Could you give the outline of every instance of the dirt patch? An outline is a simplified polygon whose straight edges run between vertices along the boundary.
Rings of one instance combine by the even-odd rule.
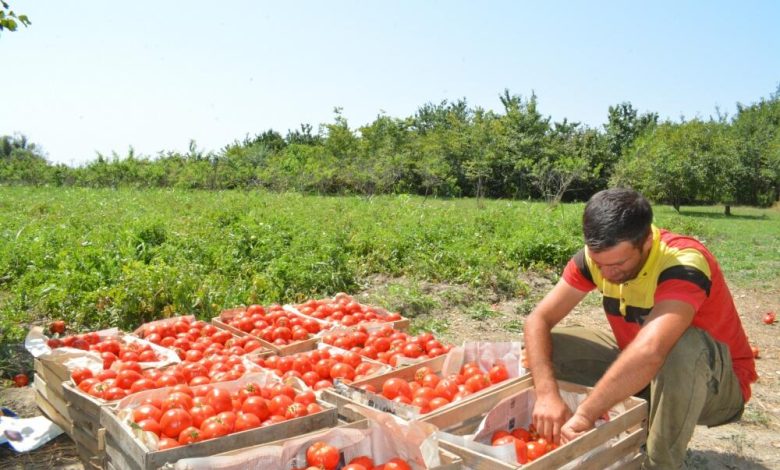
[[[18,453],[6,445],[0,446],[0,469],[58,469],[79,470],[83,468],[77,454],[75,444],[66,434],[62,434],[35,451],[26,453]],[[33,387],[0,389],[0,405],[13,411],[22,418],[38,416],[42,414],[35,403]]]

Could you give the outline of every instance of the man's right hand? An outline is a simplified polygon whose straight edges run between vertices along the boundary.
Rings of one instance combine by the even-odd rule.
[[[561,429],[564,423],[566,423],[573,414],[557,392],[553,392],[542,395],[537,395],[532,417],[532,421],[539,435],[557,444],[560,444]]]

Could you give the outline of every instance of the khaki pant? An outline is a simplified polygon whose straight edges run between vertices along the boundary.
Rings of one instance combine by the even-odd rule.
[[[647,388],[636,395],[649,401],[649,430],[647,442],[647,458],[643,468],[662,469],[676,469],[682,467],[688,445],[697,424],[714,426],[739,420],[745,407],[738,380],[733,371],[731,357],[727,346],[715,340],[705,331],[691,327],[684,334],[670,352],[662,368]],[[557,379],[593,386],[617,357],[620,351],[612,336],[580,327],[562,327],[553,329],[553,360]]]

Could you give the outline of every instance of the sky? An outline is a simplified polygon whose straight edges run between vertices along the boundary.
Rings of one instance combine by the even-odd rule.
[[[657,112],[662,119],[707,118],[719,110],[733,116],[737,103],[750,104],[770,95],[780,86],[780,4],[776,1],[650,1],[384,1],[190,1],[7,0],[13,10],[28,15],[33,24],[14,33],[0,33],[0,135],[22,134],[41,147],[50,161],[75,166],[94,160],[98,153],[126,155],[131,145],[137,155],[154,156],[163,151],[186,151],[193,138],[200,150],[213,151],[271,128],[283,134],[307,122],[314,126],[333,121],[336,106],[354,129],[369,123],[382,113],[399,118],[410,116],[423,104],[466,99],[470,106],[503,112],[499,97],[505,88],[526,98],[535,92],[541,113],[559,122],[565,118],[596,128],[606,123],[608,106],[629,100],[640,112]]]

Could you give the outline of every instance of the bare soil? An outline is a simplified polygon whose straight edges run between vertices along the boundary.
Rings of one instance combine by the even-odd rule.
[[[780,384],[780,322],[766,326],[761,319],[767,311],[780,312],[780,288],[768,289],[732,289],[743,324],[752,344],[759,347],[761,355],[756,364],[760,378],[753,386],[753,395],[740,422],[712,428],[698,426],[690,444],[686,462],[686,468],[715,470],[750,469],[780,469],[780,395],[777,391]],[[357,296],[363,302],[382,303],[420,305],[421,298],[425,313],[419,314],[414,322],[419,325],[433,325],[440,329],[437,334],[452,344],[474,339],[487,340],[517,340],[522,338],[521,328],[523,320],[533,306],[554,284],[556,274],[524,274],[522,281],[529,287],[527,295],[510,299],[500,299],[488,288],[484,292],[464,286],[438,283],[412,283],[406,279],[372,278]],[[63,434],[36,451],[20,455],[5,446],[0,446],[0,469],[37,469],[49,468],[82,469],[73,442]],[[577,324],[609,332],[598,297],[591,294],[562,324]],[[24,418],[40,414],[35,404],[32,387],[0,389],[0,406],[8,407]],[[390,286],[407,286],[414,292],[406,299]]]

